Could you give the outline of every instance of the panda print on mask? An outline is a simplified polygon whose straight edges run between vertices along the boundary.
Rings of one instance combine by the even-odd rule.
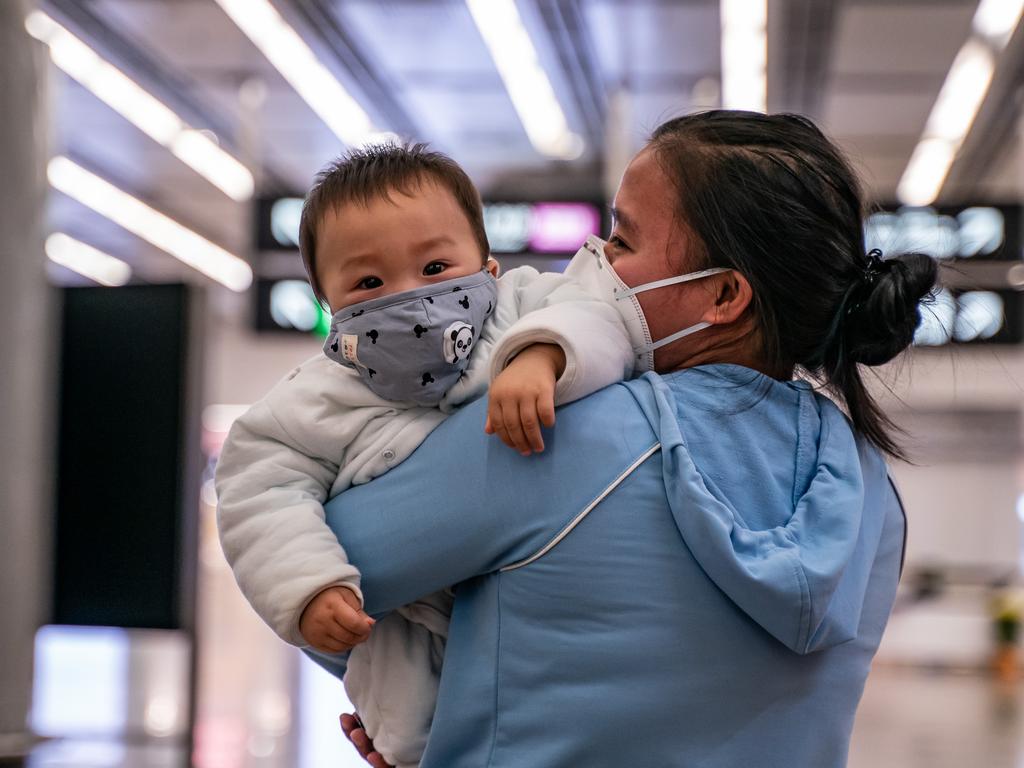
[[[384,399],[409,402],[435,407],[468,367],[480,331],[495,305],[497,294],[496,280],[488,271],[482,270],[468,277],[456,278],[377,298],[341,309],[333,315],[330,330],[323,350],[327,357],[358,372],[362,380],[371,390]]]
[[[445,360],[452,364],[457,364],[470,356],[475,339],[474,327],[464,322],[459,321],[452,324],[445,330],[444,337]]]

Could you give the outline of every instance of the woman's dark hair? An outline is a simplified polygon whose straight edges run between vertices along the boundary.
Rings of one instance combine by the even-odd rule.
[[[753,304],[768,365],[780,371],[800,367],[822,383],[846,408],[855,428],[882,451],[899,458],[905,458],[892,433],[898,429],[866,389],[859,364],[874,366],[888,362],[909,346],[920,321],[919,303],[933,288],[938,270],[934,259],[916,252],[881,259],[879,252],[865,253],[863,200],[858,179],[841,153],[809,119],[796,115],[717,110],[672,119],[656,128],[649,144],[678,191],[678,214],[704,266],[734,268],[748,280],[753,290]]]

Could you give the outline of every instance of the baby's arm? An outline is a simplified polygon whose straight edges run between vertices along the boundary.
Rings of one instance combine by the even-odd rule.
[[[544,450],[540,426],[551,427],[554,423],[554,406],[571,402],[630,376],[634,357],[628,335],[618,311],[562,275],[514,269],[502,279],[516,278],[519,317],[500,339],[492,354],[488,417],[485,431],[498,434],[505,443],[526,455]]]
[[[286,642],[332,652],[344,651],[366,638],[373,623],[363,612],[358,573],[324,521],[323,505],[339,468],[302,444],[284,427],[267,400],[257,404],[235,422],[224,445],[217,468],[218,524],[223,549],[241,590],[261,618]]]

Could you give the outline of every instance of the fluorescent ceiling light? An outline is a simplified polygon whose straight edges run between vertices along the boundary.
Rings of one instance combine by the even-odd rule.
[[[899,183],[897,195],[902,204],[914,206],[928,206],[937,198],[955,155],[955,150],[950,142],[940,139],[922,139],[915,148],[910,161]]]
[[[904,205],[923,206],[931,205],[938,197],[949,171],[977,116],[995,72],[995,58],[999,45],[993,44],[991,38],[985,39],[972,35],[956,55],[925,125],[925,133],[915,148],[896,190],[896,195]],[[974,30],[978,30],[978,18],[982,16],[982,29],[995,29],[994,15],[983,1],[976,12]],[[1012,4],[1019,6],[1012,15],[1016,26],[1020,19],[1020,3],[1001,2],[996,4],[1005,8]],[[996,28],[1005,30],[1005,24]]]
[[[547,74],[542,68],[535,48],[522,22],[514,0],[466,0],[467,6],[484,41],[489,50],[520,120],[534,148],[543,155],[564,159],[575,159],[583,152],[583,140],[571,131]]]
[[[54,233],[46,240],[45,249],[48,258],[55,263],[103,285],[110,286],[119,286],[127,283],[131,275],[131,269],[128,264],[88,245],[61,233]]]
[[[1000,47],[1005,46],[1020,20],[1024,6],[1024,0],[982,0],[973,18],[972,27],[975,33],[989,40]]]
[[[720,0],[722,51],[722,106],[727,109],[739,109],[763,112],[767,110],[767,0]]]
[[[925,135],[929,138],[943,139],[957,145],[967,134],[986,94],[994,72],[994,58],[990,50],[981,43],[971,40],[962,47],[949,71],[927,121]]]
[[[319,60],[298,34],[280,15],[268,0],[217,0],[215,1],[341,141],[349,146],[359,146],[375,139],[372,123],[367,113]]]
[[[55,188],[212,279],[237,292],[246,290],[252,282],[252,270],[246,262],[66,158],[60,155],[51,160],[48,167],[48,177],[51,185]]]
[[[235,158],[223,150],[208,136],[189,127],[183,119],[61,25],[41,11],[34,11],[26,18],[26,28],[31,35],[49,46],[51,58],[57,66],[117,112],[233,199],[243,201],[251,199],[254,191],[254,180],[250,171]]]

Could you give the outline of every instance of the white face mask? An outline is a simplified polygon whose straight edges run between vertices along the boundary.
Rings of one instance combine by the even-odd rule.
[[[658,340],[653,340],[637,294],[666,286],[690,281],[730,271],[726,268],[714,268],[667,278],[633,287],[627,286],[616,273],[605,255],[606,240],[590,234],[565,270],[565,274],[579,283],[588,291],[605,299],[618,310],[626,326],[635,354],[635,371],[640,372],[654,370],[654,350],[711,326],[709,322],[701,322],[683,329]]]

